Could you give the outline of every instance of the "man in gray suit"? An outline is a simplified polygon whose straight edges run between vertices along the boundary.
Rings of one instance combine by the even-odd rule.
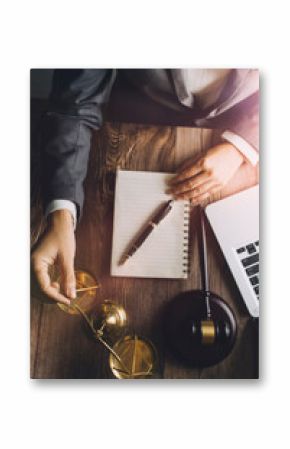
[[[32,257],[34,269],[41,288],[51,299],[67,304],[76,296],[74,269],[75,241],[74,231],[81,213],[84,199],[83,184],[86,175],[92,131],[100,129],[102,122],[102,112],[109,99],[113,87],[119,79],[139,98],[145,99],[143,103],[133,107],[132,118],[137,111],[145,109],[146,100],[150,103],[153,111],[158,110],[161,115],[173,114],[189,125],[204,128],[217,128],[221,130],[222,143],[211,148],[198,160],[189,160],[172,181],[169,190],[175,199],[190,199],[193,204],[199,204],[211,194],[226,185],[243,163],[258,164],[259,77],[258,71],[249,69],[163,69],[125,70],[88,69],[84,70],[55,70],[49,109],[42,122],[43,178],[44,201],[48,225],[45,233]],[[58,261],[63,274],[62,285],[51,282],[48,269]]]

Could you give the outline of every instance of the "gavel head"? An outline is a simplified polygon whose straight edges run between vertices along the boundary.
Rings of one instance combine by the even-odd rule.
[[[203,345],[208,345],[213,344],[219,342],[224,342],[231,338],[231,327],[227,321],[215,321],[211,319],[204,320],[198,321],[193,321],[191,327],[192,334],[195,339],[196,337],[196,342]]]
[[[194,367],[204,367],[213,365],[224,359],[231,351],[235,342],[237,329],[235,317],[231,309],[220,297],[215,294],[211,293],[208,298],[210,306],[211,317],[207,319],[207,311],[204,291],[196,290],[181,293],[174,298],[167,306],[164,323],[165,327],[166,340],[169,349],[171,349],[175,356],[187,365]]]

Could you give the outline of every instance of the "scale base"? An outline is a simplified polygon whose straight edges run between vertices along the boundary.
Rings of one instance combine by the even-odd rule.
[[[194,331],[195,326],[207,319],[206,308],[206,292],[201,290],[194,290],[181,293],[174,297],[167,307],[165,318],[165,328],[166,340],[170,349],[178,359],[188,366],[199,368],[212,366],[220,362],[229,355],[235,343],[237,332],[237,327],[236,320],[232,311],[228,305],[216,294],[209,292],[209,302],[211,313],[211,320],[220,327],[226,327],[227,331],[226,337],[221,338],[217,338],[210,344],[204,344],[201,339]]]

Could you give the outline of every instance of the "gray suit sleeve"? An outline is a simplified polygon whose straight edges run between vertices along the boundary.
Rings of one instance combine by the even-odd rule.
[[[48,111],[44,116],[42,121],[43,185],[44,206],[54,199],[64,199],[72,201],[76,204],[79,216],[81,213],[84,199],[83,184],[86,175],[91,141],[92,130],[98,130],[102,124],[102,107],[108,100],[116,74],[114,70],[97,69],[75,70],[70,69],[66,70],[55,70],[53,84]]]

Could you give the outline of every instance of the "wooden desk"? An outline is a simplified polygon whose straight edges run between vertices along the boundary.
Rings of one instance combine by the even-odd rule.
[[[123,279],[110,277],[109,271],[112,231],[112,221],[114,186],[114,175],[117,167],[135,170],[145,170],[174,172],[183,160],[219,142],[219,135],[217,131],[186,128],[162,127],[153,127],[129,124],[106,124],[93,140],[89,169],[85,187],[86,197],[83,217],[77,231],[77,250],[75,266],[90,271],[102,284],[97,299],[98,303],[109,298],[123,305],[127,311],[132,328],[139,334],[149,337],[158,348],[162,366],[162,377],[167,378],[253,378],[258,377],[258,342],[257,323],[250,318],[217,243],[209,231],[209,254],[208,259],[211,290],[218,294],[228,302],[235,312],[238,320],[238,339],[233,352],[221,363],[213,367],[200,370],[186,368],[178,363],[167,353],[161,326],[163,307],[174,295],[181,291],[200,288],[201,284],[196,230],[196,214],[192,211],[191,231],[192,251],[191,271],[188,280]],[[107,355],[105,350],[89,336],[80,316],[71,316],[64,313],[56,306],[42,302],[32,295],[31,310],[31,378],[108,378]],[[235,178],[221,195],[225,196],[259,182],[257,170],[243,165]],[[39,228],[40,210],[35,201],[35,190],[33,186],[32,217],[32,239],[36,238]]]

